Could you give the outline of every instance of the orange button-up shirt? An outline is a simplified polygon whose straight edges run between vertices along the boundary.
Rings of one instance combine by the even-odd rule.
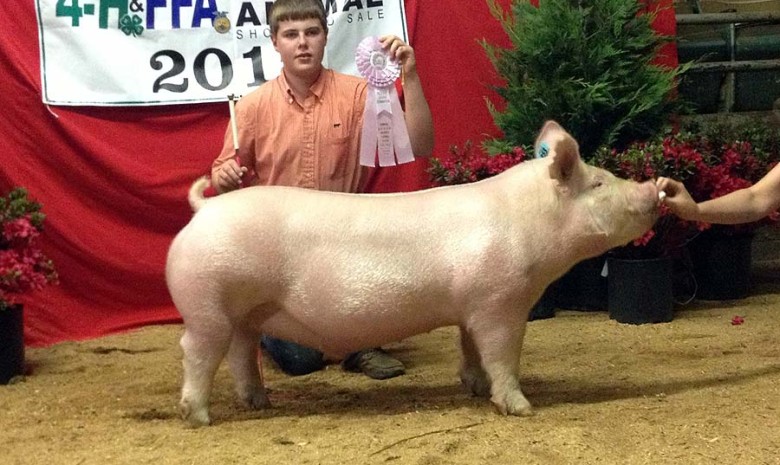
[[[318,80],[311,86],[309,95],[302,101],[296,100],[282,72],[277,78],[262,85],[239,100],[235,107],[241,165],[250,168],[251,185],[283,185],[342,192],[357,192],[360,188],[362,168],[359,163],[359,152],[367,85],[364,79],[323,69]],[[235,155],[231,125],[227,126],[223,149],[212,165],[212,172]]]

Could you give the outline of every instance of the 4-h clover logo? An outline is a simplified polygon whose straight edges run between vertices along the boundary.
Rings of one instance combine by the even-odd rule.
[[[145,28],[141,25],[142,21],[141,17],[138,15],[129,16],[131,15],[125,15],[120,18],[119,22],[120,30],[128,36],[133,35],[131,36],[137,37],[141,35]]]

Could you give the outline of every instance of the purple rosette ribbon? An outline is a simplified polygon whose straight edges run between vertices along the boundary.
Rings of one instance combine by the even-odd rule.
[[[405,122],[404,115],[395,86],[395,82],[401,74],[400,64],[392,59],[382,47],[378,38],[373,35],[362,40],[355,51],[356,62],[358,70],[368,83],[368,91],[365,107],[361,141],[360,164],[364,166],[376,166],[377,153],[380,166],[390,166],[410,162],[414,160],[407,128]]]

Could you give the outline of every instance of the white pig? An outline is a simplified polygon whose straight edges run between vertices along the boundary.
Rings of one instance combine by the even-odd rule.
[[[197,213],[170,245],[166,273],[170,293],[183,318],[185,330],[182,338],[184,378],[180,406],[183,418],[193,426],[209,424],[208,402],[215,373],[226,353],[239,398],[251,409],[270,405],[256,362],[259,333],[301,343],[337,357],[449,325],[459,326],[463,357],[459,377],[470,391],[489,398],[502,414],[530,415],[533,409],[520,390],[518,375],[519,357],[529,311],[548,285],[580,261],[636,239],[652,226],[657,216],[658,193],[654,184],[625,181],[581,161],[576,141],[555,122],[546,122],[535,144],[546,144],[548,156],[525,162],[494,177],[476,183],[397,194],[345,194],[286,187],[250,187],[207,199],[202,196],[208,180],[197,181],[190,190],[190,202]]]

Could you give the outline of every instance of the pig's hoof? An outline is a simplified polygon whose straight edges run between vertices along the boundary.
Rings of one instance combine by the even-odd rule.
[[[207,409],[203,408],[199,409],[194,409],[189,401],[182,400],[179,406],[182,419],[191,427],[196,428],[210,425],[210,420]]]
[[[530,405],[519,408],[514,408],[508,409],[507,414],[515,416],[520,416],[527,417],[532,416],[536,413]]]
[[[506,396],[503,402],[497,401],[494,397],[493,402],[502,414],[506,415],[521,416],[530,416],[535,415],[531,405],[523,395],[519,392],[515,393],[511,393]]]
[[[246,397],[242,399],[243,404],[248,408],[252,410],[257,410],[266,409],[271,407],[271,403],[266,394],[265,390],[257,390],[257,391]]]

